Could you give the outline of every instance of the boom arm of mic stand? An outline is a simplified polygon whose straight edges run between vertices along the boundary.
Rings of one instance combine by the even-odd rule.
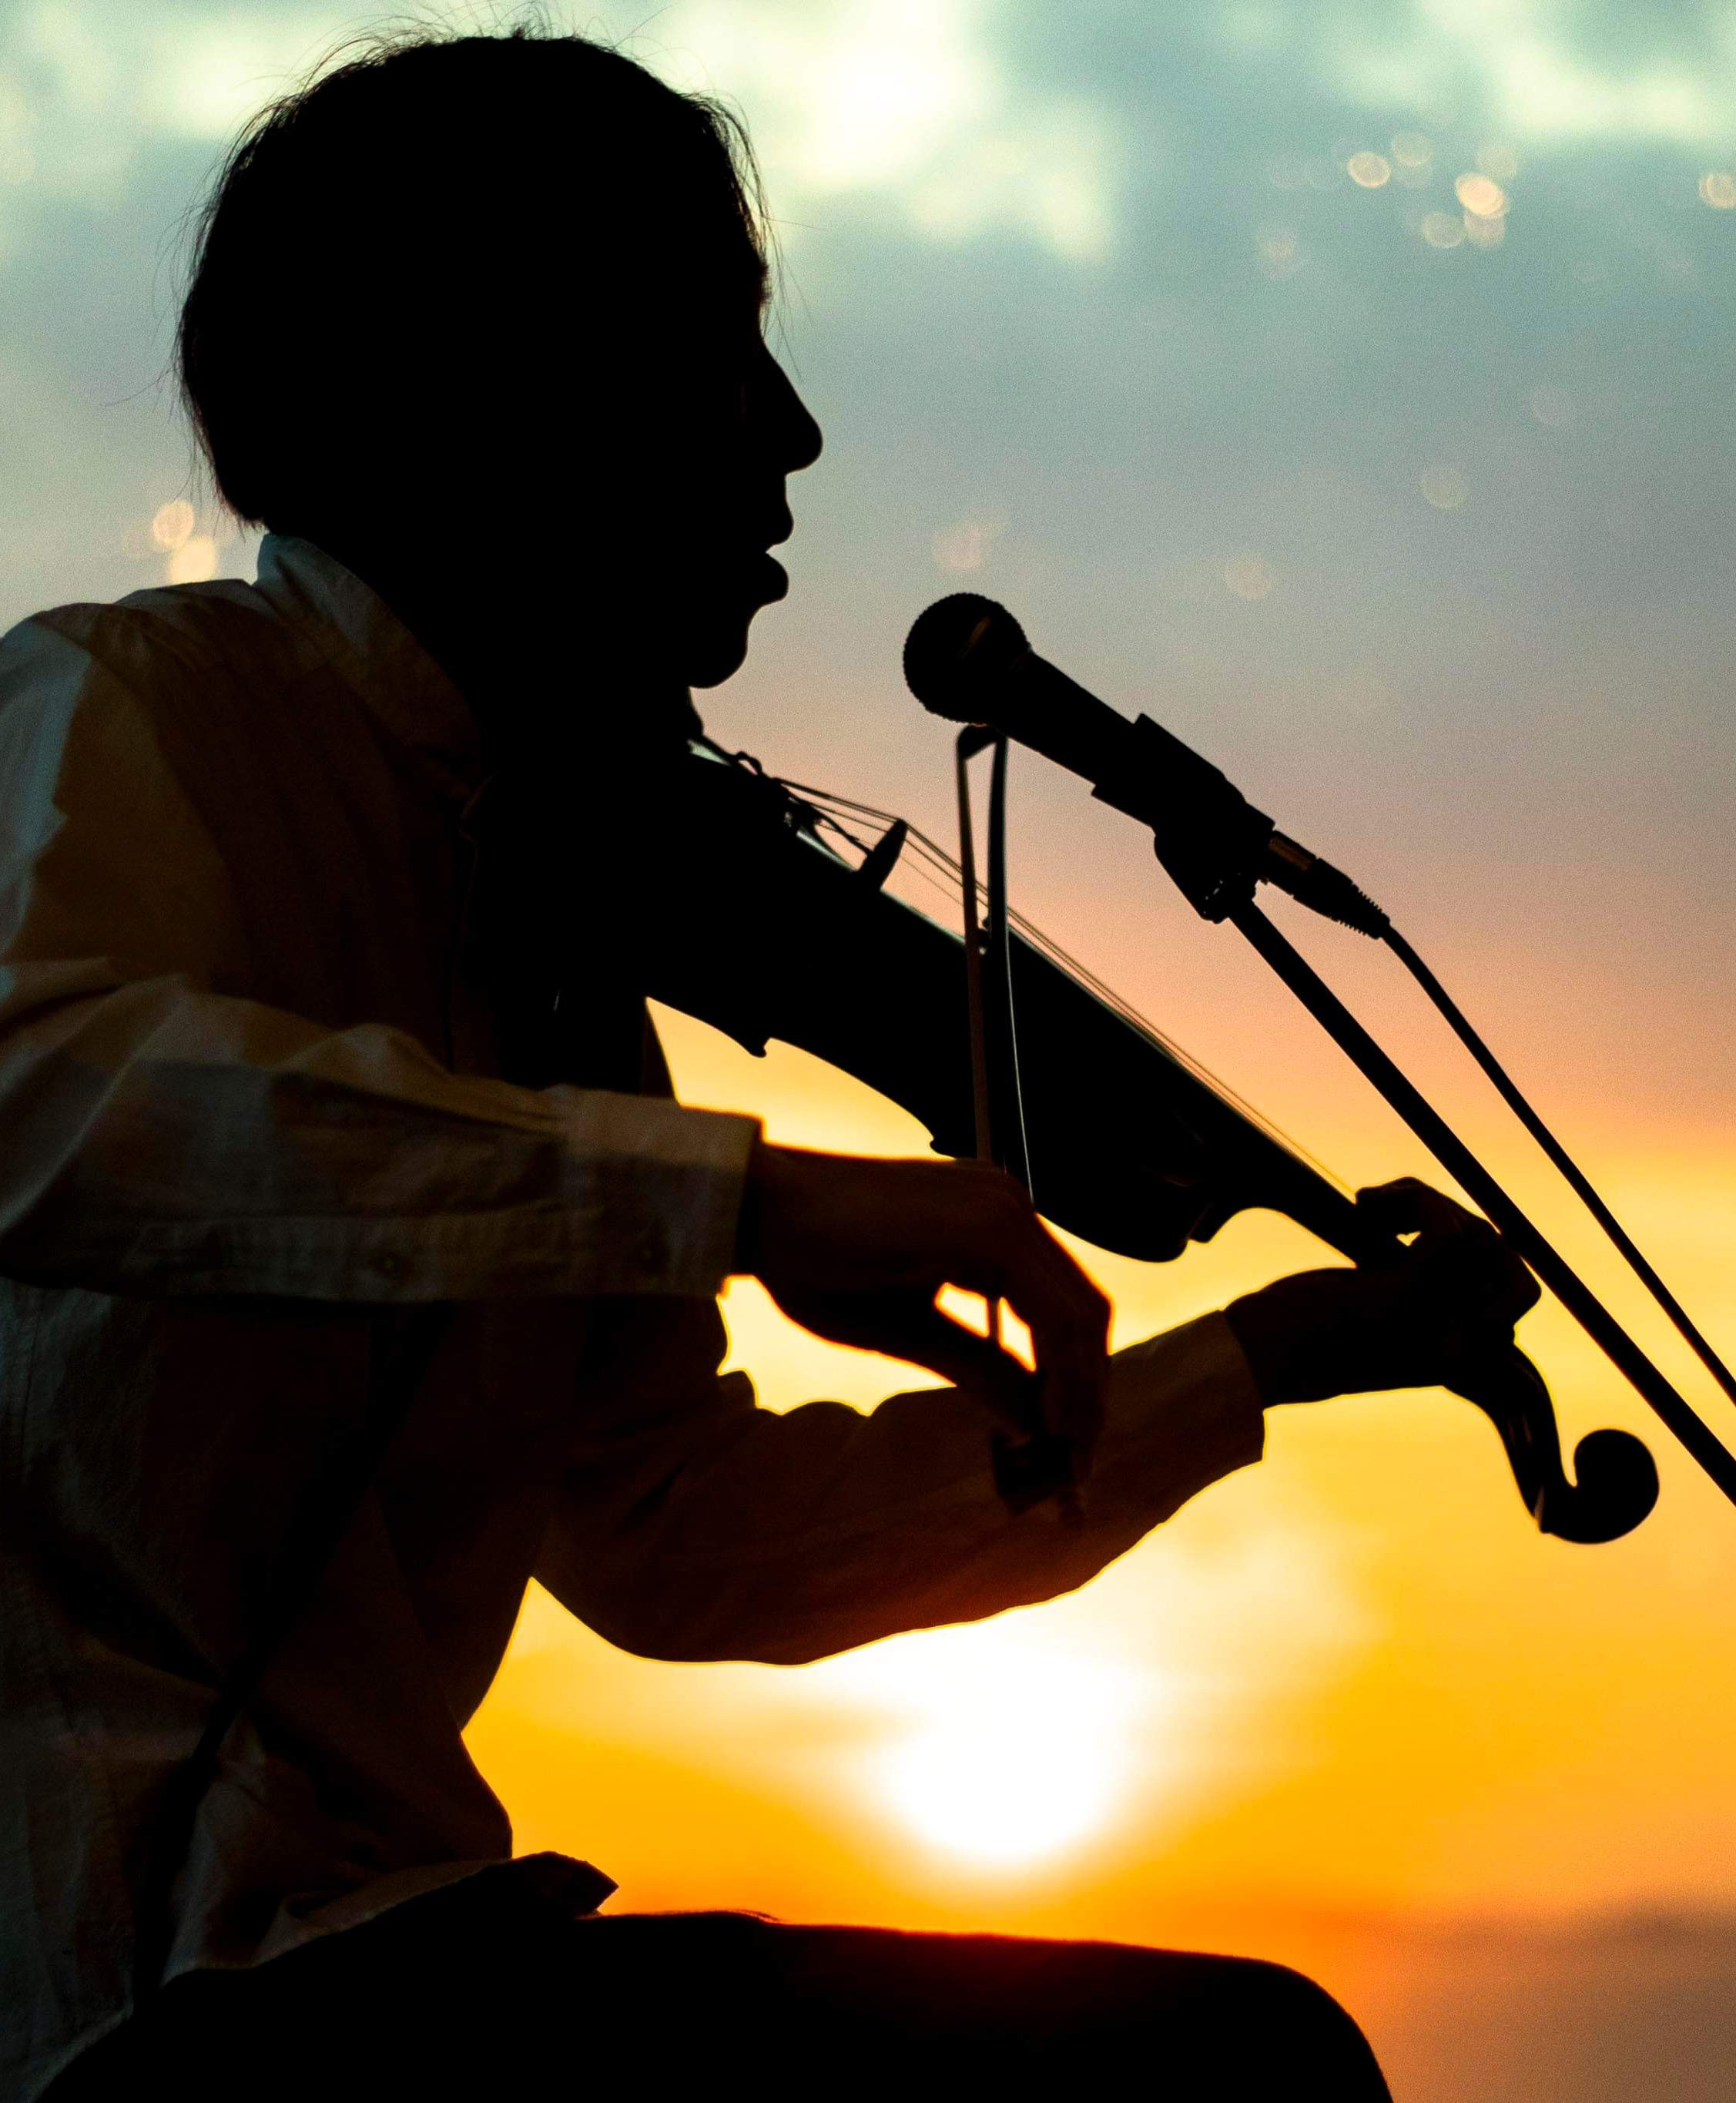
[[[1721,1444],[1524,1213],[1271,921],[1251,902],[1237,905],[1226,916],[1530,1265],[1726,1496],[1736,1504],[1736,1456]]]

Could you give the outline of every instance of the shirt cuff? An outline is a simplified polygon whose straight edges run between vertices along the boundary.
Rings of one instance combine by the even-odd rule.
[[[660,1099],[557,1087],[545,1092],[566,1145],[562,1198],[584,1274],[573,1288],[588,1293],[714,1296],[733,1267],[747,1167],[761,1127],[751,1117],[688,1108]]]

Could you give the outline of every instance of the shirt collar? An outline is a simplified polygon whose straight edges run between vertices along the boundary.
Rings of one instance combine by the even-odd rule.
[[[393,734],[420,753],[445,795],[459,805],[469,802],[480,785],[482,772],[482,737],[475,717],[460,690],[391,608],[365,581],[316,543],[295,534],[268,533],[260,546],[255,589],[281,616],[309,629],[329,660]]]

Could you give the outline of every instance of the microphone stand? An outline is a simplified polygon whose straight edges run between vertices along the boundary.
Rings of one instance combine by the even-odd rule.
[[[1316,911],[1387,945],[1410,973],[1732,1400],[1736,1381],[1430,971],[1377,905],[1341,872],[1280,832],[1219,770],[1146,716],[1130,722],[1032,652],[1023,629],[1005,607],[974,594],[955,594],[931,605],[912,626],[903,652],[906,682],[925,708],[968,727],[960,737],[961,790],[965,753],[1010,735],[1093,785],[1094,795],[1151,829],[1158,860],[1196,911],[1212,923],[1229,919],[1544,1281],[1729,1499],[1736,1504],[1736,1457],[1710,1430],[1253,901],[1256,883],[1272,882]],[[975,892],[967,905],[967,942],[978,940]],[[982,1023],[979,960],[974,1020]]]
[[[1224,915],[1513,1246],[1729,1499],[1736,1504],[1736,1457],[1713,1434],[1521,1209],[1252,899],[1233,905]]]

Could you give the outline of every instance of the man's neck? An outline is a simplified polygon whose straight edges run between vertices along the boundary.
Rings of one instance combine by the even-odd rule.
[[[376,592],[462,691],[477,718],[489,768],[545,763],[559,753],[592,747],[619,759],[673,751],[699,727],[687,688],[648,660],[648,625],[628,617],[619,603],[606,609],[587,603],[571,571],[540,576],[535,564],[505,567],[468,558],[455,562],[450,546],[423,553],[401,540],[327,531],[310,536]]]

